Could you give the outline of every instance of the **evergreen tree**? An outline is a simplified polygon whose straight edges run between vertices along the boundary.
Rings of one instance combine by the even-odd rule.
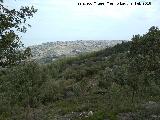
[[[159,31],[158,27],[152,26],[147,33],[141,36],[142,35],[137,35],[133,36],[131,46],[129,55],[130,63],[129,70],[130,70],[129,74],[132,79],[130,82],[130,83],[134,90],[137,89],[145,88],[154,85],[160,85],[159,79],[160,65],[160,46],[159,48],[160,42],[160,29]]]

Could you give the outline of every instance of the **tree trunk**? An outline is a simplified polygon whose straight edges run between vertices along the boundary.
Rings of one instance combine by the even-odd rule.
[[[131,98],[133,104],[134,100],[135,92],[133,89],[132,94],[132,100]]]
[[[27,105],[26,110],[26,114],[25,119],[28,120],[32,120],[31,113],[31,109],[29,100],[30,100],[28,95]]]

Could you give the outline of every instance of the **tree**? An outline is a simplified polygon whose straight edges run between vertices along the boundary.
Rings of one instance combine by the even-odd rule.
[[[159,31],[158,27],[152,26],[147,33],[142,36],[138,35],[136,35],[132,38],[132,42],[130,52],[130,56],[133,60],[133,57],[135,62],[136,62],[137,66],[134,65],[135,63],[132,65],[135,66],[137,68],[136,71],[139,72],[143,71],[145,69],[149,71],[153,71],[157,69],[159,69],[159,65],[160,65],[159,61],[160,55],[160,50],[159,46],[160,42],[160,29]]]
[[[6,103],[8,103],[11,108],[7,110],[8,114],[10,112],[12,113],[17,105],[24,108],[26,114],[24,119],[29,120],[31,120],[31,109],[34,113],[34,108],[36,108],[38,104],[39,104],[41,100],[39,96],[40,96],[40,94],[41,88],[44,83],[44,81],[48,78],[47,74],[43,72],[43,68],[38,65],[37,63],[33,62],[25,62],[25,63],[18,66],[13,67],[9,69],[5,78],[1,80],[1,87],[0,85],[1,95],[3,92]],[[13,113],[11,116],[14,115]],[[7,85],[7,89],[6,87]]]
[[[20,50],[23,46],[22,42],[20,41],[20,37],[17,32],[24,33],[27,31],[27,27],[31,27],[30,25],[26,23],[26,20],[34,16],[32,15],[38,10],[33,7],[24,6],[26,7],[21,7],[20,10],[12,9],[11,10],[4,5],[3,0],[0,0],[0,67],[5,67],[14,65],[20,62],[25,59],[32,54],[30,54],[30,49],[28,48],[24,51]],[[25,54],[26,53],[28,54]]]
[[[152,26],[147,33],[141,36],[142,35],[137,35],[133,36],[129,55],[130,62],[129,69],[130,81],[130,85],[133,89],[135,91],[144,88],[145,91],[147,87],[152,87],[152,85],[155,85],[160,87],[159,77],[160,67],[160,46],[159,48],[160,42],[160,29],[159,31],[158,27]]]

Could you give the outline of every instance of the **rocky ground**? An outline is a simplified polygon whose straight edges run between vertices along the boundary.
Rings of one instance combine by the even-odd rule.
[[[97,51],[103,49],[105,49],[107,47],[111,47],[117,44],[122,42],[122,40],[78,40],[76,41],[62,41],[52,42],[44,43],[40,45],[38,45],[30,46],[30,47],[32,51],[33,59],[35,59],[41,62],[47,62],[55,60],[57,58],[64,56],[73,56],[77,55],[81,53],[91,52],[93,51]]]

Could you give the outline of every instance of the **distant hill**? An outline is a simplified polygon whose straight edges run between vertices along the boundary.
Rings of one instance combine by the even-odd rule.
[[[40,45],[38,45],[30,46],[30,47],[32,51],[33,58],[41,63],[51,62],[57,58],[59,58],[65,56],[75,56],[79,54],[84,53],[96,51],[107,48],[107,47],[111,47],[119,43],[123,43],[121,42],[125,40],[78,40],[74,41],[62,41],[50,42],[44,43]]]

